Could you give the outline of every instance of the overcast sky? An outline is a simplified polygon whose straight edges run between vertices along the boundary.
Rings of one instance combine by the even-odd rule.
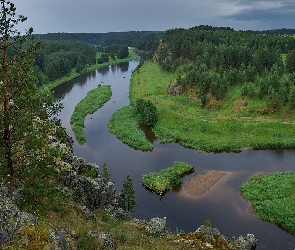
[[[68,32],[68,33],[75,32],[96,33],[116,31],[163,31],[173,28],[188,28],[199,25],[225,26],[234,28],[236,30],[260,30],[280,28],[295,28],[295,0],[182,0],[11,0],[15,5],[17,9],[17,13],[28,17],[28,20],[19,27],[19,31],[25,28],[33,27],[35,33]]]

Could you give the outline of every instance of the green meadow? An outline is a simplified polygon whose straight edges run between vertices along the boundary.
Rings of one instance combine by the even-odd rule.
[[[293,113],[282,110],[282,112],[272,112],[265,106],[265,101],[258,98],[241,97],[241,86],[230,86],[230,87],[224,99],[220,101],[212,101],[209,108],[202,108],[200,100],[187,94],[180,95],[178,96],[167,94],[167,87],[173,80],[177,78],[177,73],[167,73],[162,71],[158,65],[152,62],[145,62],[139,70],[135,70],[132,77],[130,87],[130,100],[133,105],[137,99],[142,98],[149,100],[156,106],[158,113],[158,122],[153,129],[154,132],[162,143],[177,142],[184,146],[198,150],[212,151],[216,152],[225,151],[239,152],[244,148],[259,149],[293,148],[295,145],[294,135],[295,131],[295,117]]]

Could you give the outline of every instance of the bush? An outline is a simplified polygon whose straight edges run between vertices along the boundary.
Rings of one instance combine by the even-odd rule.
[[[158,119],[157,114],[157,110],[155,106],[153,105],[151,101],[146,100],[142,99],[138,99],[136,103],[135,111],[139,116],[141,121],[145,122],[148,125],[152,127],[157,123]]]

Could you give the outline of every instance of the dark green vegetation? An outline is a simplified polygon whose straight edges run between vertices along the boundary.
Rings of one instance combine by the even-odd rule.
[[[78,73],[82,73],[84,68],[88,66],[96,63],[96,50],[94,46],[92,46],[76,42],[70,41],[58,42],[54,42],[42,41],[42,45],[40,49],[40,53],[35,57],[35,71],[39,73],[39,86],[55,80],[71,73],[73,68]]]
[[[118,45],[126,45],[130,47],[135,47],[140,50],[149,51],[156,47],[160,40],[164,34],[164,32],[152,31],[132,31],[128,32],[120,32],[98,33],[60,33],[38,34],[36,35],[36,39],[50,42],[55,41],[53,42],[59,41],[57,42],[69,41],[80,42],[84,44],[95,45],[107,46]]]
[[[150,173],[142,176],[143,179],[142,184],[152,190],[161,195],[165,193],[168,190],[172,189],[173,186],[177,186],[181,184],[181,177],[186,174],[189,173],[193,172],[193,167],[187,163],[176,161],[173,166],[156,173],[157,172]]]
[[[287,58],[291,55],[293,50],[295,50],[295,40],[292,36],[262,35],[249,32],[235,31],[227,28],[221,29],[203,26],[192,28],[187,30],[181,29],[170,30],[165,33],[156,55],[160,67],[165,71],[174,72],[178,72],[179,76],[176,83],[184,88],[181,90],[186,94],[194,94],[200,100],[203,107],[210,108],[214,104],[211,102],[222,100],[226,95],[231,86],[239,86],[241,90],[240,94],[246,98],[257,98],[265,103],[270,112],[273,110],[287,110],[293,108],[294,100],[293,96],[295,75],[291,65],[293,60],[286,60],[286,65],[284,65],[281,54],[287,54]]]
[[[146,100],[142,99],[138,99],[135,106],[135,112],[138,116],[139,121],[146,123],[149,126],[154,127],[158,120],[157,114],[157,110],[155,106],[153,105],[151,101]]]
[[[132,212],[134,208],[137,204],[136,200],[135,191],[132,184],[132,179],[128,174],[126,178],[123,182],[123,189],[120,193],[120,197],[121,196],[124,203],[124,206],[123,206],[126,211],[128,211]]]
[[[216,28],[208,26],[200,26],[188,30],[182,29],[169,30],[165,34],[159,47],[154,56],[158,64],[147,62],[134,72],[131,83],[130,94],[131,103],[135,106],[137,99],[151,101],[157,110],[158,121],[153,130],[158,138],[164,143],[173,141],[194,149],[209,151],[240,151],[244,147],[259,149],[272,148],[291,148],[295,147],[294,134],[294,110],[295,76],[293,69],[295,42],[294,37],[270,35],[262,35],[251,32],[238,32],[228,28]]]
[[[294,212],[295,202],[295,172],[286,172],[284,173],[278,173],[270,174],[259,176],[255,176],[250,179],[249,182],[245,183],[239,187],[243,195],[246,199],[251,201],[254,208],[258,215],[261,219],[270,221],[276,223],[295,234],[295,216]]]
[[[111,92],[111,88],[108,84],[103,86],[99,85],[97,88],[92,90],[88,92],[86,97],[81,100],[75,108],[74,112],[71,117],[70,123],[73,127],[73,130],[78,141],[82,144],[86,142],[86,138],[84,134],[84,120],[87,115],[93,113],[98,109],[103,106],[104,103],[108,101],[111,97],[112,93]]]
[[[0,61],[1,65],[0,72],[0,116],[1,114],[0,125],[1,136],[0,139],[0,154],[1,174],[7,174],[9,169],[9,175],[20,174],[26,171],[24,169],[33,162],[45,160],[46,155],[44,143],[46,139],[47,131],[53,127],[53,123],[46,118],[56,114],[59,109],[58,105],[55,105],[52,93],[46,90],[41,90],[36,87],[37,79],[36,75],[32,74],[33,68],[33,58],[41,44],[33,42],[32,34],[33,30],[29,29],[26,34],[22,36],[18,34],[14,27],[18,23],[25,21],[27,19],[22,16],[16,17],[16,9],[13,3],[1,1],[1,13],[0,24],[1,28],[0,39],[0,44],[1,48],[0,55]],[[40,152],[38,161],[36,158]]]

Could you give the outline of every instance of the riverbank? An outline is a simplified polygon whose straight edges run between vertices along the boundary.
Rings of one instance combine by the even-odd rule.
[[[257,241],[254,235],[248,234],[235,240],[229,239],[221,234],[216,228],[212,228],[208,222],[198,228],[195,232],[187,233],[174,232],[166,227],[166,218],[153,218],[148,221],[129,218],[122,208],[119,195],[115,194],[114,184],[105,180],[102,176],[99,166],[92,163],[86,163],[84,159],[74,155],[71,146],[71,139],[66,137],[65,143],[61,143],[57,135],[52,131],[47,140],[50,146],[60,151],[61,155],[56,160],[55,166],[60,174],[59,178],[51,180],[51,185],[55,185],[58,192],[65,197],[62,204],[63,210],[47,208],[46,212],[30,210],[30,213],[20,210],[16,204],[16,200],[27,194],[25,190],[10,190],[0,181],[0,203],[2,210],[0,217],[0,246],[2,250],[21,249],[131,249],[190,249],[194,247],[202,249],[255,249]]]
[[[295,172],[279,172],[272,174],[266,174],[258,176],[254,176],[247,182],[241,185],[239,188],[246,199],[251,201],[255,211],[259,218],[275,223],[288,230],[295,236],[295,217],[294,213],[295,201]]]
[[[47,83],[41,86],[43,87],[47,87],[50,89],[51,89],[63,83],[73,79],[81,75],[89,72],[94,71],[100,68],[106,67],[112,65],[116,65],[120,63],[132,61],[130,60],[138,60],[141,58],[135,53],[133,48],[129,48],[129,56],[123,59],[118,59],[112,60],[111,58],[108,62],[100,64],[96,63],[87,67],[83,69],[81,73],[77,73],[76,70],[77,69],[72,69],[71,74],[58,79],[52,82]],[[97,53],[97,58],[99,54],[100,53]]]
[[[274,149],[295,148],[295,141],[293,140],[295,127],[295,116],[293,113],[287,114],[283,114],[279,112],[268,112],[262,115],[262,111],[265,107],[261,106],[257,100],[244,98],[240,100],[239,88],[231,86],[226,97],[220,102],[212,103],[211,107],[206,109],[202,108],[200,100],[193,95],[181,94],[168,94],[168,88],[178,75],[161,71],[159,66],[155,63],[151,62],[145,62],[132,76],[130,88],[130,97],[131,103],[135,103],[137,99],[142,98],[149,100],[156,106],[159,120],[153,130],[159,140],[163,143],[176,142],[186,147],[198,150],[214,152],[228,151],[239,152],[244,148],[255,149]]]

